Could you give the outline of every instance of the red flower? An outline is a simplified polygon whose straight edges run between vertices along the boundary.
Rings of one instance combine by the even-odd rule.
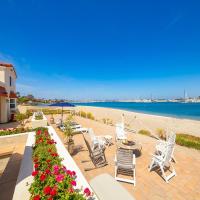
[[[57,192],[56,188],[53,188],[50,193],[50,195],[54,196],[58,193]]]
[[[35,133],[38,135],[42,134],[41,133],[41,130],[39,130]]]
[[[40,195],[37,195],[33,197],[33,200],[40,200]]]
[[[46,200],[54,200],[52,199],[54,198],[50,197]]]
[[[73,180],[69,183],[71,183],[71,185],[76,186],[76,181]]]
[[[86,188],[85,187],[84,192],[86,196],[90,196],[91,194],[90,190],[88,189],[90,188]]]
[[[34,161],[36,164],[38,162],[38,158],[35,158]]]
[[[40,180],[43,181],[46,179],[46,175],[44,174],[43,173],[40,177]]]
[[[50,186],[46,186],[43,191],[45,195],[46,193],[46,195],[50,194],[51,190],[52,190]]]
[[[45,172],[46,174],[50,174],[51,171],[48,169],[46,169]]]
[[[36,176],[38,173],[38,171],[33,171],[32,174],[32,176]]]
[[[74,189],[73,188],[69,188],[68,192],[69,190],[69,193],[73,193],[74,191]]]
[[[51,160],[46,160],[47,163],[51,162]]]
[[[36,169],[40,166],[37,164],[35,164],[34,167]]]

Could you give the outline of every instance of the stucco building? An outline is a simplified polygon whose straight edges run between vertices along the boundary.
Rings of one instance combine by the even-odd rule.
[[[12,119],[14,112],[15,114],[16,108],[16,97],[17,99],[16,92],[16,79],[17,77],[15,69],[13,65],[11,64],[5,63],[1,63],[0,61],[0,123],[5,123]]]

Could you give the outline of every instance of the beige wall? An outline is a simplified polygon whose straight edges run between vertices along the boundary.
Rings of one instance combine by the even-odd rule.
[[[6,87],[5,88],[7,93],[10,94],[11,91],[15,93],[16,93],[16,75],[14,71],[10,69],[13,69],[9,67],[0,66],[0,86]],[[1,98],[0,105],[0,123],[3,123],[8,122],[10,114],[13,111],[17,109],[10,109],[10,105],[9,98],[4,97],[0,97]],[[10,77],[12,77],[12,84],[10,87]]]
[[[0,67],[0,82],[6,83],[5,82],[5,72],[4,68]]]
[[[8,98],[4,97],[0,97],[0,123],[4,123],[8,122],[9,110],[9,105],[6,100]]]

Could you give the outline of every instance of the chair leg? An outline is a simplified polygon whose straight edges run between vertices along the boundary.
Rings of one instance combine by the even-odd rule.
[[[149,166],[149,173],[153,167],[154,163],[154,160],[152,158],[151,164]]]
[[[162,174],[162,176],[167,183],[168,183],[168,180],[165,174],[163,167],[160,165],[158,166],[160,167]]]
[[[136,171],[134,167],[133,173],[134,185],[135,187],[136,185]]]

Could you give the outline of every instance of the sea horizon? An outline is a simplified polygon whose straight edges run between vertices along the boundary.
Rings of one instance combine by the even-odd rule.
[[[76,106],[87,106],[96,107],[109,108],[122,110],[147,114],[160,116],[177,118],[184,119],[196,120],[200,121],[200,103],[191,103],[171,102],[153,102],[149,103],[145,102],[123,102],[117,101],[119,102],[110,101],[111,102],[107,101],[103,102],[90,102],[72,103]]]

